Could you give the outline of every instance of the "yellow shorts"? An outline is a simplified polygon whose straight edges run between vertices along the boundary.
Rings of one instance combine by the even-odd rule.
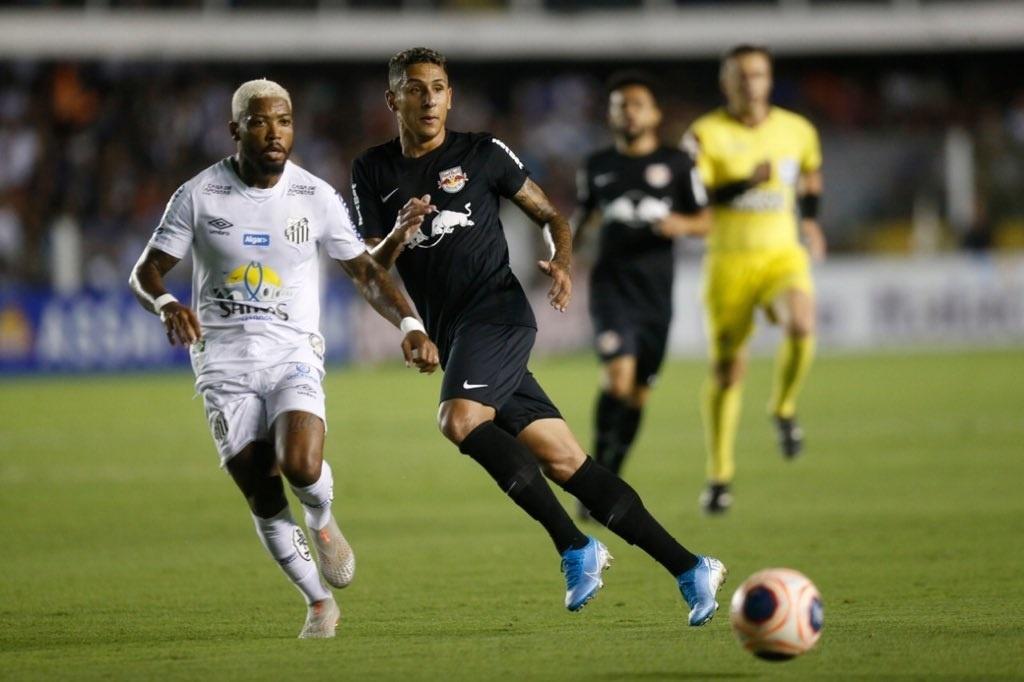
[[[754,313],[759,306],[771,314],[770,306],[781,293],[792,290],[802,291],[813,295],[813,286],[808,255],[804,247],[797,247],[768,251],[710,253],[704,257],[702,276],[702,296],[704,303],[710,355],[713,360],[731,359],[736,356],[748,339],[754,328]]]

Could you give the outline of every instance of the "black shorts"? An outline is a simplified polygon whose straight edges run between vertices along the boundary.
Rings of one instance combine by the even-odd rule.
[[[593,320],[595,348],[602,362],[606,363],[617,357],[632,356],[636,358],[636,385],[641,386],[652,386],[663,363],[667,347],[670,320],[653,320],[641,321],[629,320],[623,315],[595,315]]]
[[[537,331],[528,327],[490,324],[469,323],[461,326],[455,333],[445,362],[440,401],[461,398],[475,401],[493,407],[496,411],[495,423],[514,436],[535,420],[546,418],[561,418],[561,414],[526,367]]]

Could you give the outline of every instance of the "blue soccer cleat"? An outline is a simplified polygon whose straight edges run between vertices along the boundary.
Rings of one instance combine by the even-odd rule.
[[[561,570],[565,574],[566,584],[565,607],[572,612],[578,611],[594,597],[603,584],[601,572],[610,566],[612,557],[605,546],[593,537],[589,537],[586,545],[579,549],[569,549],[562,554]]]
[[[678,576],[677,581],[681,593],[685,601],[691,608],[689,615],[689,626],[702,626],[711,620],[719,607],[716,597],[716,593],[725,582],[727,574],[727,568],[718,560],[711,557],[699,556],[697,565]]]

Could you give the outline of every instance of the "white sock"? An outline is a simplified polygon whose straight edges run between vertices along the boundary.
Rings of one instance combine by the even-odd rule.
[[[253,515],[256,530],[264,546],[281,567],[284,572],[304,596],[308,604],[332,597],[330,591],[321,583],[316,564],[312,560],[305,536],[292,517],[290,509],[286,506],[282,511],[273,517],[266,519]]]
[[[303,505],[305,521],[310,532],[314,532],[328,525],[331,519],[331,505],[333,498],[333,484],[332,471],[328,462],[325,459],[322,463],[322,471],[319,480],[311,485],[304,487],[291,486],[293,491]]]

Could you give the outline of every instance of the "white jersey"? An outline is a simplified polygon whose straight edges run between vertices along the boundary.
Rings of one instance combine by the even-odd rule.
[[[367,249],[353,228],[343,200],[329,184],[288,161],[275,187],[263,189],[246,186],[236,173],[229,157],[203,171],[180,187],[172,197],[148,245],[180,259],[192,250],[194,264],[192,306],[198,316],[204,339],[192,346],[191,357],[199,388],[218,380],[287,362],[302,362],[323,370],[324,341],[319,330],[319,250],[322,245],[330,257],[344,261],[358,256]]]

